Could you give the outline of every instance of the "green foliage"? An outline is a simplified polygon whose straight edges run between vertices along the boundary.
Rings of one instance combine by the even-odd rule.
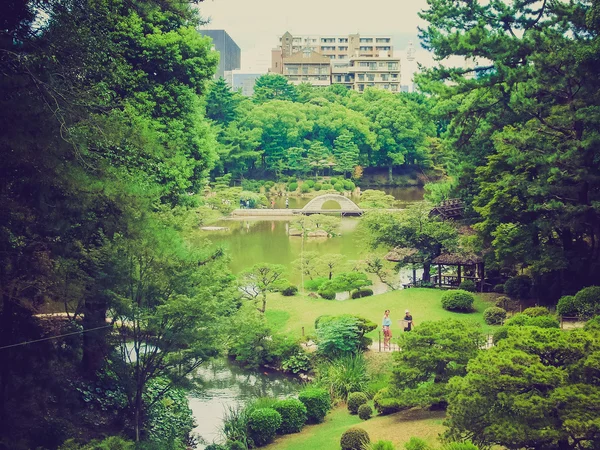
[[[510,310],[515,312],[518,308],[518,301],[514,300],[509,297],[503,296],[497,298],[495,302],[495,306],[499,307],[508,311]]]
[[[306,422],[307,418],[307,409],[303,402],[297,399],[292,398],[292,399],[281,400],[273,405],[273,409],[279,413],[281,417],[281,424],[278,429],[277,432],[281,434],[285,434],[296,433],[300,431]]]
[[[328,280],[326,277],[319,277],[314,279],[308,280],[306,280],[304,284],[305,288],[310,291],[318,291],[321,285]]]
[[[235,406],[226,406],[223,418],[223,422],[221,428],[221,433],[226,437],[228,442],[240,442],[243,446],[244,450],[251,447],[251,442],[248,435],[248,429],[247,427],[250,410],[246,407],[237,405]]]
[[[357,290],[372,284],[372,282],[365,273],[354,271],[353,272],[341,273],[331,279],[326,281],[320,286],[319,291],[330,292],[347,292],[351,295],[351,291]]]
[[[319,191],[321,190],[323,186],[322,183],[317,182],[316,184],[315,182],[314,189],[315,191]]]
[[[348,395],[347,404],[348,409],[351,414],[358,414],[358,408],[362,405],[368,403],[368,397],[362,392],[353,392]]]
[[[469,441],[465,442],[453,442],[445,444],[442,448],[442,450],[479,450],[478,447]]]
[[[228,450],[231,448],[229,446],[213,443],[208,445],[203,449],[206,450]]]
[[[227,444],[229,445],[228,450],[247,450],[248,447],[246,445],[239,441],[233,441]]]
[[[431,450],[431,447],[423,440],[419,438],[413,437],[411,437],[409,441],[405,444],[405,449],[408,450]]]
[[[387,194],[383,191],[375,190],[371,190],[369,189],[361,192],[360,201],[359,203],[362,209],[388,209],[393,208],[396,203],[397,203],[395,199],[392,195]]]
[[[442,296],[441,301],[443,308],[450,311],[469,312],[473,311],[473,303],[475,299],[474,295],[469,292],[461,290],[453,290],[445,292]]]
[[[239,94],[234,93],[226,82],[221,76],[218,80],[212,82],[209,87],[206,97],[206,117],[216,122],[221,123],[226,125],[237,118],[237,108],[240,102]]]
[[[447,383],[451,377],[465,375],[467,363],[476,356],[484,341],[481,331],[474,325],[461,321],[449,319],[435,322],[424,322],[409,333],[402,333],[398,346],[404,350],[393,354],[395,360],[391,383],[393,396],[401,398],[402,402],[411,406],[426,406],[445,402],[447,391]]]
[[[591,317],[600,314],[600,286],[590,286],[580,290],[580,291],[576,293],[574,302],[579,314],[583,317]]]
[[[307,423],[321,423],[324,419],[331,406],[331,401],[329,392],[327,390],[311,387],[307,387],[299,393],[298,398],[306,407],[307,413]]]
[[[568,295],[570,296],[562,296],[559,300],[556,307],[556,311],[559,316],[577,316],[579,312],[576,306],[575,300],[574,296]]]
[[[275,410],[271,408],[258,408],[250,413],[247,424],[248,434],[256,446],[263,446],[271,442],[275,436],[277,431],[281,425],[282,421],[281,415]]]
[[[429,183],[425,183],[424,188],[425,193],[424,195],[425,199],[436,205],[451,198],[451,193],[454,187],[453,183],[450,181],[444,181],[446,182]]]
[[[498,284],[493,286],[493,292],[502,294],[506,292],[505,291],[504,284]]]
[[[309,186],[307,187],[312,189],[315,185],[316,184],[315,181],[311,180],[307,180],[302,183],[306,185]]]
[[[358,324],[358,320],[351,316],[341,316],[335,320],[319,321],[319,327],[316,329],[318,341],[318,352],[327,357],[332,358],[349,353],[355,353],[359,350],[361,333]]]
[[[278,100],[295,101],[297,96],[296,88],[293,84],[289,83],[287,79],[283,76],[278,74],[265,74],[256,79],[254,90],[254,101],[258,103],[263,103],[272,100]]]
[[[97,440],[93,440],[86,444],[78,445],[74,439],[69,439],[60,446],[58,450],[133,450],[137,447],[134,442],[123,438],[119,436],[111,436],[99,441]]]
[[[333,187],[336,191],[340,192],[340,193],[344,191],[344,183],[340,181],[341,182],[337,182]]]
[[[361,298],[374,295],[373,294],[373,290],[368,288],[364,288],[364,289],[361,288],[354,292],[353,292],[351,297],[352,299]]]
[[[596,332],[600,331],[600,316],[594,316],[593,318],[587,321],[584,327],[585,330],[589,331]]]
[[[321,297],[327,300],[334,300],[336,297],[336,293],[333,291],[323,291],[319,290],[319,292],[318,292]]]
[[[395,448],[392,441],[379,440],[379,441],[372,443],[370,443],[367,447],[368,450],[395,450]]]
[[[305,183],[303,183],[300,187],[300,189],[302,193],[306,193],[310,192],[311,188],[310,186],[309,186]]]
[[[264,314],[266,309],[267,293],[279,290],[288,283],[283,277],[286,269],[283,265],[262,263],[254,265],[252,268],[241,273],[239,277],[239,287],[243,297],[254,302],[258,311]]]
[[[517,314],[506,321],[506,326],[531,326],[543,328],[559,328],[560,326],[558,319],[554,317],[550,316],[536,316],[534,317],[523,314]]]
[[[287,189],[290,192],[295,192],[298,188],[298,183],[296,182],[292,182],[288,184]]]
[[[311,370],[312,364],[310,357],[305,350],[300,349],[294,353],[284,357],[281,363],[281,367],[285,372],[292,373],[296,374],[309,372]]]
[[[483,314],[484,320],[487,324],[492,325],[499,325],[503,324],[503,323],[506,318],[507,312],[503,308],[495,307],[490,307],[485,309]]]
[[[349,180],[344,180],[343,185],[344,183],[344,189],[348,191],[354,191],[354,190],[356,187],[355,183]]]
[[[471,280],[465,280],[461,282],[459,286],[459,289],[470,292],[476,292],[476,288],[475,283]]]
[[[342,450],[365,450],[367,445],[370,443],[370,438],[368,434],[364,429],[357,427],[352,427],[345,431],[341,436],[340,443]]]
[[[492,340],[495,346],[499,341],[508,337],[508,328],[506,327],[500,327],[493,333]]]
[[[284,287],[281,291],[282,295],[287,296],[293,296],[297,294],[298,290],[297,286],[293,285],[291,285]]]
[[[358,316],[349,315],[331,316],[323,315],[325,316],[319,316],[315,321],[315,328],[317,331],[323,327],[324,327],[328,330],[334,323],[336,328],[339,326],[344,327],[351,323],[357,327],[357,334],[355,338],[347,336],[350,341],[346,342],[347,346],[361,350],[367,350],[372,341],[364,335],[377,328],[376,324],[369,320]],[[330,351],[334,351],[338,346],[337,344],[331,348]],[[338,354],[339,353],[335,353],[334,356]]]
[[[349,394],[353,392],[364,392],[367,387],[369,379],[366,362],[362,353],[355,355],[342,356],[324,364],[319,369],[319,375],[318,382],[322,385],[327,387],[332,397],[337,398],[343,401],[347,400]]]
[[[444,438],[451,440],[471,440],[477,445],[484,446],[497,445],[519,447],[554,448],[571,439],[580,440],[584,447],[594,447],[598,443],[596,435],[588,433],[591,418],[598,415],[600,394],[597,384],[598,367],[594,362],[600,349],[596,335],[583,330],[564,332],[558,329],[545,329],[534,327],[512,327],[507,337],[496,346],[481,352],[469,363],[466,376],[451,379],[448,400],[448,431]],[[580,370],[586,365],[588,370]]]
[[[359,406],[358,411],[358,415],[361,420],[366,420],[370,419],[373,413],[373,410],[370,405],[366,404],[363,404]]]
[[[545,307],[537,306],[535,307],[529,307],[522,311],[522,314],[532,317],[547,316],[551,315],[551,312]]]
[[[519,275],[514,277],[509,278],[504,285],[504,290],[507,295],[513,298],[520,299],[528,298],[530,294],[531,290],[532,283],[530,277],[526,275]]]
[[[390,390],[388,387],[380,389],[373,398],[375,410],[381,415],[386,415],[394,413],[403,410],[404,406],[399,399],[392,397]]]

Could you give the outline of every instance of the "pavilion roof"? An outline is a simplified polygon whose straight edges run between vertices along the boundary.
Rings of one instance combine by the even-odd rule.
[[[393,249],[384,256],[384,260],[385,259],[392,262],[422,262],[422,257],[418,254],[418,249],[409,247],[396,247]]]
[[[479,255],[472,253],[446,253],[439,256],[432,260],[432,264],[451,265],[473,265],[478,264],[483,262],[483,258]]]

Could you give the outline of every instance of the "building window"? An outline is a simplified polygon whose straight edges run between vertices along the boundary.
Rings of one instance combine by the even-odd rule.
[[[398,68],[398,63],[393,63],[389,62],[388,65],[388,70],[397,70]]]
[[[388,46],[377,46],[376,49],[379,50],[385,50],[389,51],[391,48]]]
[[[376,41],[378,43],[388,43],[390,42],[390,38],[377,38]]]
[[[391,79],[393,80],[398,78],[398,74],[396,74],[392,73],[391,75]]]
[[[302,73],[304,74],[308,74],[308,68],[309,67],[305,66],[303,67],[302,68]]]
[[[373,39],[371,38],[360,38],[360,43],[372,43],[373,41]]]
[[[347,59],[347,55],[338,55],[338,59]]]
[[[393,91],[393,92],[397,91],[398,88],[397,85],[393,84],[392,86],[391,84],[391,91]]]
[[[388,81],[389,77],[388,74],[382,74],[381,77],[382,81]]]
[[[375,80],[375,75],[373,74],[367,74],[367,80],[372,82],[373,81]]]
[[[337,48],[341,51],[346,51],[348,50],[348,46],[340,46]]]
[[[298,73],[298,68],[294,67],[288,67],[287,69],[287,73],[291,75],[297,75]]]
[[[360,81],[364,81],[365,77],[365,74],[361,74],[363,73],[359,74],[358,75],[358,80]]]
[[[383,87],[385,90],[389,90],[389,84],[384,84]]]
[[[362,46],[358,49],[361,51],[372,51],[373,49],[373,47],[371,46]]]
[[[358,84],[358,89],[360,92],[364,91],[364,84]]]

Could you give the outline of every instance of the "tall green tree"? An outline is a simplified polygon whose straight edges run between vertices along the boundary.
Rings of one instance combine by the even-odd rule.
[[[333,151],[335,158],[336,166],[334,166],[334,171],[341,173],[347,176],[351,174],[358,162],[359,152],[358,146],[353,141],[353,134],[346,132],[344,132],[335,139]]]
[[[270,100],[280,100],[295,101],[297,96],[296,87],[287,80],[284,76],[277,74],[266,74],[259,77],[255,82],[253,100],[258,103],[263,103]]]
[[[226,82],[224,78],[220,77],[219,79],[211,83],[206,94],[206,117],[218,123],[226,125],[236,119],[237,115],[237,108],[241,100],[240,95],[232,91],[230,86]]]

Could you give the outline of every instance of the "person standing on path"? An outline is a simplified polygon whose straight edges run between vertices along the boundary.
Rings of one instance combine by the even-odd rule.
[[[289,207],[289,199],[290,198],[286,197],[285,204],[286,209],[290,208]]]
[[[382,326],[384,337],[384,351],[386,348],[390,349],[390,341],[392,336],[391,329],[391,320],[389,316],[390,312],[390,310],[385,310],[382,322]]]
[[[413,320],[412,316],[408,310],[405,311],[404,323],[405,327],[404,328],[404,332],[411,331],[411,330],[414,324],[413,325]]]
[[[271,209],[275,209],[275,201],[273,198],[271,201]]]

